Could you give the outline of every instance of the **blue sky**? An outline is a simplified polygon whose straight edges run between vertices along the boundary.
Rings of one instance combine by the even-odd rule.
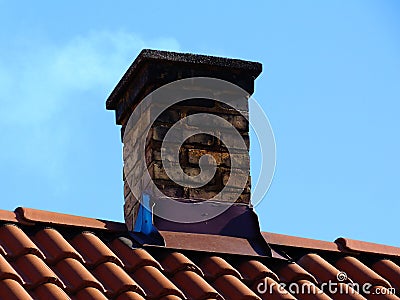
[[[140,1],[69,1],[62,4],[48,1],[0,1],[0,104],[0,201],[2,209],[12,210],[21,206],[122,221],[123,215],[121,142],[113,113],[105,110],[105,100],[124,72],[142,48],[173,50],[248,59],[262,62],[264,70],[256,82],[255,97],[268,115],[274,131],[277,145],[277,164],[274,180],[264,200],[256,209],[260,217],[262,230],[331,241],[340,236],[400,246],[398,227],[400,204],[400,138],[400,5],[398,1],[254,1],[218,3],[212,0],[193,3],[174,1]],[[261,157],[254,146],[251,156],[255,175]]]

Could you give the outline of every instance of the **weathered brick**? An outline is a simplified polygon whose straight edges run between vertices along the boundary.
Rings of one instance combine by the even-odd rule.
[[[225,149],[226,149],[226,145],[225,145],[224,141],[228,141],[234,146],[229,149],[229,151],[235,152],[235,149],[239,149],[242,150],[243,141],[248,151],[249,149],[249,144],[250,146],[249,137],[247,133],[243,133],[239,136],[235,134],[233,134],[229,132],[224,131],[220,131],[218,137],[220,145]]]
[[[146,140],[145,145],[146,147],[150,145],[149,144],[153,141],[154,129],[155,128],[149,128],[149,130],[147,132]]]
[[[191,130],[201,129],[199,130],[209,130],[212,128],[218,128],[219,130],[223,129],[227,129],[231,127],[230,121],[231,119],[231,115],[219,115],[214,111],[204,111],[200,112],[207,115],[206,116],[196,117],[196,114],[201,113],[198,111],[191,111],[187,112],[188,119],[187,117],[187,125],[194,129]],[[226,120],[227,122],[222,121]]]
[[[129,169],[128,168],[124,168],[125,172],[126,171],[130,173],[125,174],[125,177],[128,182],[130,185],[135,184],[141,180],[144,171],[144,167],[142,163],[137,163],[135,166]]]
[[[216,138],[211,135],[207,134],[196,134],[190,137],[184,142],[188,144],[193,144],[206,146],[210,146],[214,144],[215,139]]]
[[[231,165],[231,161],[229,153],[223,152],[222,151],[220,158],[220,164],[224,166],[230,167]]]
[[[250,160],[249,155],[248,153],[242,154],[244,153],[234,153],[230,156],[231,160],[231,167],[245,170],[249,170],[250,168]]]
[[[143,188],[142,184],[142,180],[139,180],[136,185],[131,186],[131,190],[134,195],[135,195],[140,199],[141,199]]]
[[[180,117],[180,112],[176,110],[168,109],[161,113],[161,115],[155,120],[158,122],[173,124],[174,124],[179,121]]]
[[[181,147],[180,149],[178,144],[173,144],[167,143],[165,144],[167,149],[171,149],[171,147],[178,148],[179,148],[178,159],[177,157],[176,159],[175,153],[170,153],[170,151],[167,151],[161,155],[163,150],[161,142],[154,142],[153,140],[153,142],[149,144],[146,148],[146,156],[145,154],[147,165],[154,161],[165,161],[177,163],[182,160],[185,154],[185,152],[184,154],[185,149]]]
[[[184,197],[184,188],[181,186],[171,181],[158,179],[154,179],[152,183],[145,191],[151,195],[153,195],[157,194],[157,189],[166,196],[168,197],[177,198]]]
[[[174,163],[179,163],[182,159],[184,155],[184,151],[185,149],[181,147],[178,147],[181,145],[175,144],[166,144],[166,149],[165,149],[161,147],[160,148],[156,147],[154,148],[153,153],[154,160],[163,161],[161,160],[166,161]],[[180,149],[179,150],[178,156],[177,158],[175,153],[170,153],[170,151],[166,151],[162,154],[162,150],[169,150],[171,147]]]
[[[134,128],[129,128],[129,130],[128,131],[124,131],[124,133],[122,137],[122,142],[125,144],[131,146],[129,147],[134,147],[136,144],[136,142],[139,138],[138,132],[138,128],[136,127],[132,127]],[[125,130],[125,127],[124,128]]]
[[[225,202],[238,203],[242,203],[249,204],[250,202],[250,193],[245,192],[239,193],[238,194],[239,190],[236,190],[232,189],[234,190],[229,190],[222,193],[221,194],[221,201]]]
[[[241,131],[246,131],[246,133],[249,129],[249,123],[247,119],[244,116],[240,115],[228,115],[227,120],[229,122],[238,130]]]
[[[200,158],[205,155],[209,155],[213,157],[215,161],[215,162],[218,166],[222,165],[226,166],[230,166],[230,158],[229,153],[223,152],[217,152],[208,150],[198,149],[188,149],[187,153],[188,155],[188,162],[191,164],[198,165],[199,163]],[[205,160],[206,164],[211,165],[213,164],[213,159],[208,156],[206,156],[207,160]]]
[[[216,105],[220,112],[223,112],[233,114],[240,112],[248,112],[248,99],[247,99],[241,95],[237,97],[233,96],[229,98],[229,105],[221,102],[217,102]]]
[[[157,151],[153,149],[150,147],[146,147],[145,160],[146,158],[146,166],[149,166],[155,159],[156,161],[156,157],[158,154],[160,155],[158,160],[162,160],[161,159],[160,151]]]
[[[134,227],[135,220],[137,219],[137,216],[139,208],[139,202],[136,202],[134,206],[132,208],[128,207],[127,206],[125,203],[124,208],[124,217],[126,226],[129,231],[133,231]]]
[[[242,193],[239,198],[237,202],[248,204],[250,204],[251,198],[251,197],[250,193]]]
[[[195,176],[199,175],[201,170],[199,169],[201,168],[187,167],[185,168],[184,169],[184,173],[190,176]]]
[[[172,182],[173,182],[172,178],[169,177],[164,167],[161,162],[157,161],[155,161],[155,162],[151,164],[149,168],[149,172],[151,175],[153,179],[168,180]],[[172,175],[174,179],[180,181],[182,180],[182,176],[184,172],[182,168],[179,164],[174,163],[169,171]]]
[[[224,186],[226,186],[230,177],[232,173],[235,173],[231,180],[230,187],[237,188],[244,188],[248,186],[249,184],[249,174],[246,172],[237,172],[232,171],[234,172],[224,172],[223,174],[222,181]],[[244,181],[244,185],[242,184]]]
[[[161,125],[155,124],[152,128],[153,135],[152,136],[153,140],[161,142],[164,142],[165,137],[167,133],[171,128],[170,126],[166,125]],[[184,131],[175,129],[170,133],[170,138],[167,143],[172,143],[183,140],[183,132]]]
[[[135,220],[133,212],[130,213],[126,213],[126,211],[124,208],[125,215],[124,213],[124,218],[126,226],[128,231],[133,231],[134,227],[134,218]]]
[[[128,213],[129,212],[133,209],[134,205],[138,202],[136,198],[131,194],[127,194],[129,195],[125,198],[125,204],[124,202],[125,209]]]
[[[154,127],[153,130],[153,139],[157,141],[163,141],[165,136],[169,129],[169,127],[161,125],[160,126]]]
[[[153,160],[161,161],[162,159],[161,155],[161,151],[154,149],[152,149],[150,148],[151,151],[153,156],[152,157]]]
[[[179,198],[183,197],[184,193],[183,187],[170,186],[166,186],[162,188],[162,193],[163,191],[164,195],[172,198]]]
[[[206,199],[204,200],[210,199],[217,195],[219,193],[216,191],[209,191],[199,188],[197,189],[189,189],[188,197],[192,199],[202,199],[200,200]]]
[[[152,178],[154,179],[158,179],[169,180],[169,178],[161,164],[156,163],[152,163],[152,164],[149,169],[150,174],[152,174]]]
[[[141,149],[130,147],[132,146],[124,146],[124,166],[126,169],[127,170],[132,170],[138,163],[140,161],[144,159],[143,155],[143,151],[139,150]]]
[[[215,162],[216,164],[220,164],[221,160],[221,156],[220,153],[206,150],[196,149],[189,149],[188,152],[188,159],[189,163],[193,164],[198,165],[199,163],[200,158],[206,155],[210,155],[205,157],[207,158],[204,162],[210,165],[214,163]],[[214,157],[214,161],[213,160],[210,156]]]
[[[131,191],[128,183],[126,183],[128,182],[124,180],[124,198],[126,199],[129,193],[131,193]]]

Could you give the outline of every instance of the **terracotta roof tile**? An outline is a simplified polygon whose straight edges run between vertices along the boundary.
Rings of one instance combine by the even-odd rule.
[[[143,300],[146,298],[143,298],[140,294],[130,291],[123,293],[115,299],[118,300]]]
[[[45,254],[46,260],[49,264],[55,264],[62,259],[70,257],[70,258],[74,258],[82,262],[83,262],[83,258],[63,237],[58,231],[52,228],[46,228],[41,230],[35,235],[33,239],[43,253]]]
[[[193,271],[189,270],[181,270],[173,276],[172,280],[180,289],[185,295],[189,299],[223,299],[220,294],[197,273]]]
[[[86,287],[78,292],[73,298],[75,300],[106,300],[108,299],[102,292],[97,289],[93,287]]]
[[[168,295],[166,296],[165,296],[159,299],[162,300],[181,300],[183,299],[175,295]]]
[[[400,266],[397,265],[392,261],[388,259],[381,259],[373,264],[372,267],[373,270],[383,277],[385,277],[394,288],[400,292]]]
[[[58,286],[52,283],[47,283],[42,285],[41,285],[36,288],[33,293],[33,296],[35,299],[42,300],[52,299],[57,300],[67,300],[71,298]]]
[[[240,279],[233,275],[224,275],[217,278],[214,283],[215,287],[225,299],[230,300],[252,299],[257,300],[261,298],[256,295],[253,291],[244,284]]]
[[[3,247],[0,245],[0,255],[5,256],[6,256],[6,253]]]
[[[282,266],[277,269],[277,273],[280,280],[284,282],[289,283],[297,282],[301,280],[306,280],[311,282],[317,284],[317,281],[314,276],[309,273],[305,270],[299,265],[295,263],[289,263]]]
[[[296,262],[305,269],[308,273],[313,274],[319,283],[331,281],[333,282],[337,282],[337,276],[340,272],[338,269],[318,255],[313,253],[304,255]]]
[[[126,232],[114,230],[125,226],[115,224],[107,230],[106,221],[56,214],[21,208],[12,213],[0,212],[0,254],[0,299],[69,299],[75,300],[100,299],[164,299],[168,300],[189,299],[330,299],[399,299],[400,261],[396,254],[397,248],[346,241],[346,247],[341,246],[342,240],[335,243],[264,233],[265,238],[270,241],[273,252],[278,254],[274,258],[264,257],[240,250],[233,254],[217,249],[233,249],[242,245],[234,239],[215,239],[210,234],[206,240],[214,242],[214,251],[208,252],[195,248],[199,245],[198,234],[168,232],[168,241],[177,247],[140,246]],[[373,291],[393,292],[390,287],[397,288],[397,295],[361,295],[347,285],[350,281],[338,282],[338,272],[343,270],[356,284],[370,283]],[[347,287],[348,293],[330,295],[328,290],[323,290],[321,285],[328,281],[337,282],[341,289]],[[314,293],[297,293],[287,288],[291,284],[313,288]],[[261,294],[258,290],[260,284],[265,285],[269,292]],[[218,248],[217,244],[222,241],[231,244]],[[286,284],[286,289],[280,288],[279,284]],[[15,216],[11,225],[10,217]],[[195,238],[195,243],[189,244]],[[381,250],[383,254],[375,253]]]
[[[0,281],[0,299],[8,299],[29,300],[33,300],[32,298],[24,288],[16,281],[12,279],[6,279]]]
[[[0,256],[0,280],[8,279],[12,279],[22,284],[23,282],[22,278],[21,277],[14,269],[5,258],[1,255]]]
[[[110,247],[114,252],[119,254],[119,256],[123,263],[127,271],[132,272],[139,268],[143,266],[153,266],[161,270],[162,268],[159,262],[150,255],[146,250],[139,248],[134,249],[130,246],[127,238],[118,238],[114,239],[110,246]]]
[[[99,265],[93,271],[97,278],[103,283],[106,290],[107,295],[111,297],[115,297],[122,293],[126,291],[133,291],[144,295],[142,288],[119,266],[112,262],[106,262]]]
[[[157,299],[164,296],[170,295],[174,295],[179,297],[184,298],[183,294],[176,286],[155,267],[151,266],[143,266],[134,272],[132,275],[136,282],[138,282],[145,292],[147,298],[152,299]]]
[[[222,258],[218,256],[209,256],[211,257],[206,257],[202,259],[199,265],[203,272],[205,276],[208,280],[214,280],[223,275],[232,275],[237,277],[241,279],[241,276],[239,272],[232,266]]]
[[[42,258],[44,258],[43,254],[27,235],[24,232],[24,231],[17,226],[12,224],[6,224],[0,228],[0,245],[5,251],[7,256],[14,258],[30,253],[34,254]]]
[[[99,264],[108,261],[114,262],[121,266],[123,265],[121,261],[101,240],[94,234],[90,232],[84,232],[74,237],[73,241],[71,243],[82,255],[85,261],[89,266],[94,267]]]
[[[71,258],[66,258],[57,263],[57,264],[54,268],[55,272],[59,275],[59,278],[63,281],[66,286],[66,290],[71,293],[74,293],[78,291],[87,287],[93,287],[101,291],[105,291],[103,286],[78,260]]]
[[[340,270],[346,272],[346,273],[352,281],[362,284],[368,283],[374,286],[378,286],[391,287],[389,282],[374,271],[362,263],[354,257],[349,256],[345,256],[336,262],[336,267]]]
[[[195,265],[195,263],[191,261],[191,260],[181,253],[177,252],[173,252],[168,254],[167,254],[165,258],[162,260],[162,265],[166,273],[173,275],[177,272],[183,270],[190,270],[202,276],[204,276],[203,272],[201,271],[199,267]]]
[[[20,273],[28,289],[35,289],[38,285],[46,283],[53,283],[59,285],[60,287],[64,287],[64,284],[60,280],[56,274],[44,263],[44,261],[35,255],[31,254],[27,254],[20,257],[13,263],[14,268]]]
[[[252,259],[254,260],[249,260],[241,263],[238,268],[238,270],[241,274],[243,277],[244,281],[250,284],[254,283],[256,281],[266,277],[270,277],[276,281],[280,281],[277,275],[273,272],[266,266],[260,262],[256,260]]]

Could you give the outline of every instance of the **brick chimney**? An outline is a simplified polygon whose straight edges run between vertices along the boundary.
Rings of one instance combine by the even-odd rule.
[[[234,202],[232,206],[251,210],[250,193],[249,131],[247,98],[225,90],[209,90],[210,97],[196,96],[199,90],[206,90],[195,82],[186,82],[182,90],[172,89],[173,93],[187,93],[190,97],[163,110],[150,125],[144,140],[140,136],[145,131],[135,130],[142,127],[141,120],[149,117],[146,112],[152,110],[147,106],[158,105],[153,103],[138,110],[140,103],[149,98],[156,89],[178,80],[199,77],[213,78],[226,81],[243,89],[250,96],[254,90],[254,81],[262,70],[261,63],[217,57],[150,50],[145,49],[141,52],[122,78],[109,97],[106,104],[107,109],[115,111],[117,124],[122,126],[121,135],[124,146],[124,195],[125,199],[124,215],[128,230],[134,230],[142,194],[152,192],[148,190],[148,182],[144,182],[144,174],[148,174],[155,186],[165,195],[180,202],[194,203],[212,201],[214,207],[227,202]],[[207,184],[200,186],[187,186],[170,178],[163,165],[161,155],[164,139],[168,131],[176,124],[183,119],[197,114],[205,114],[220,117],[221,123],[211,123],[204,117],[204,123],[208,123],[210,130],[203,133],[194,134],[178,145],[179,159],[174,170],[181,168],[187,176],[198,176],[202,171],[199,165],[204,155],[203,165],[207,165],[208,159],[214,158],[216,165],[215,172]],[[228,123],[239,133],[241,141],[245,143],[245,149],[233,146],[228,152],[228,146],[222,141],[224,136],[228,134],[223,125]],[[245,178],[245,185],[241,187],[235,186],[235,181],[229,182],[233,165],[240,176]],[[215,99],[218,97],[231,98],[234,105],[228,105]],[[198,124],[189,120],[184,124],[192,129],[206,124]],[[130,124],[131,115],[136,113],[136,120]],[[126,166],[131,166],[127,175]],[[138,167],[142,162],[145,168]],[[211,206],[203,209],[209,210]],[[204,215],[208,212],[200,212]]]

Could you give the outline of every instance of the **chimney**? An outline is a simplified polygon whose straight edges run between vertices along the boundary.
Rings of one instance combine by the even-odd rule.
[[[107,100],[106,106],[108,110],[114,110],[116,115],[116,123],[121,126],[121,136],[124,147],[124,216],[128,230],[133,231],[142,217],[139,207],[144,206],[154,214],[152,221],[158,229],[165,230],[221,234],[230,234],[241,231],[243,236],[249,235],[248,229],[237,229],[241,227],[252,226],[259,232],[258,221],[251,207],[250,181],[248,99],[254,90],[254,81],[263,69],[260,63],[226,58],[151,50],[145,49],[138,56],[117,85]],[[235,223],[236,228],[227,229],[227,223]],[[248,223],[242,226],[239,219]],[[246,214],[252,217],[243,219]]]

